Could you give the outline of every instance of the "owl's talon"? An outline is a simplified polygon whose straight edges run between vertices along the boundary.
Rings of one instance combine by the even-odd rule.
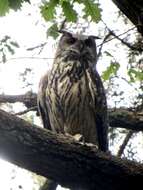
[[[84,140],[83,136],[80,134],[70,135],[72,134],[66,133],[64,135],[69,138],[73,139],[79,142],[83,142]]]
[[[79,134],[74,135],[73,137],[76,141],[83,142],[84,140],[84,139],[83,135]]]

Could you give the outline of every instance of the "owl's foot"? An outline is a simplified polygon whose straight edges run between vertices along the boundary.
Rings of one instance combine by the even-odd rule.
[[[72,134],[67,133],[63,134],[67,137],[71,138],[79,142],[83,142],[82,143],[84,142],[84,137],[80,134],[70,135]]]
[[[80,142],[84,142],[84,137],[80,134],[76,134],[72,137],[77,141]]]

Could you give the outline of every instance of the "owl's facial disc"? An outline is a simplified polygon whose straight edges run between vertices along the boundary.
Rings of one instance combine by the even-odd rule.
[[[79,34],[74,34],[65,30],[61,30],[63,31],[59,31],[63,34],[61,38],[59,43],[59,47],[57,53],[57,55],[61,55],[62,54],[72,60],[73,59],[79,59],[90,60],[91,63],[96,62],[97,53],[96,50],[96,46],[95,39],[99,39],[98,37],[94,36],[90,36]]]

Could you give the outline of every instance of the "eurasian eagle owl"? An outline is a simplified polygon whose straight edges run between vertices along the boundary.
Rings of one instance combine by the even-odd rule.
[[[101,151],[107,151],[108,147],[107,134],[107,108],[105,94],[101,79],[99,75],[96,70],[97,53],[96,48],[95,37],[91,36],[75,35],[71,33],[66,31],[62,31],[62,35],[59,42],[54,61],[52,68],[41,80],[39,88],[38,99],[38,104],[41,115],[43,121],[44,127],[52,130],[57,133],[68,133],[71,135],[81,134],[83,137],[85,142],[96,144]]]

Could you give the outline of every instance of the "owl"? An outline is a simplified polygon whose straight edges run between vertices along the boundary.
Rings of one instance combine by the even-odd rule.
[[[90,36],[78,35],[62,30],[62,35],[59,41],[53,64],[52,69],[45,74],[42,78],[40,82],[38,96],[38,105],[44,127],[56,133],[70,134],[71,135],[81,134],[85,142],[95,144],[99,149],[103,151],[107,151],[108,147],[107,133],[108,129],[107,118],[107,107],[105,93],[101,79],[96,69],[97,56],[96,45],[94,36]]]

